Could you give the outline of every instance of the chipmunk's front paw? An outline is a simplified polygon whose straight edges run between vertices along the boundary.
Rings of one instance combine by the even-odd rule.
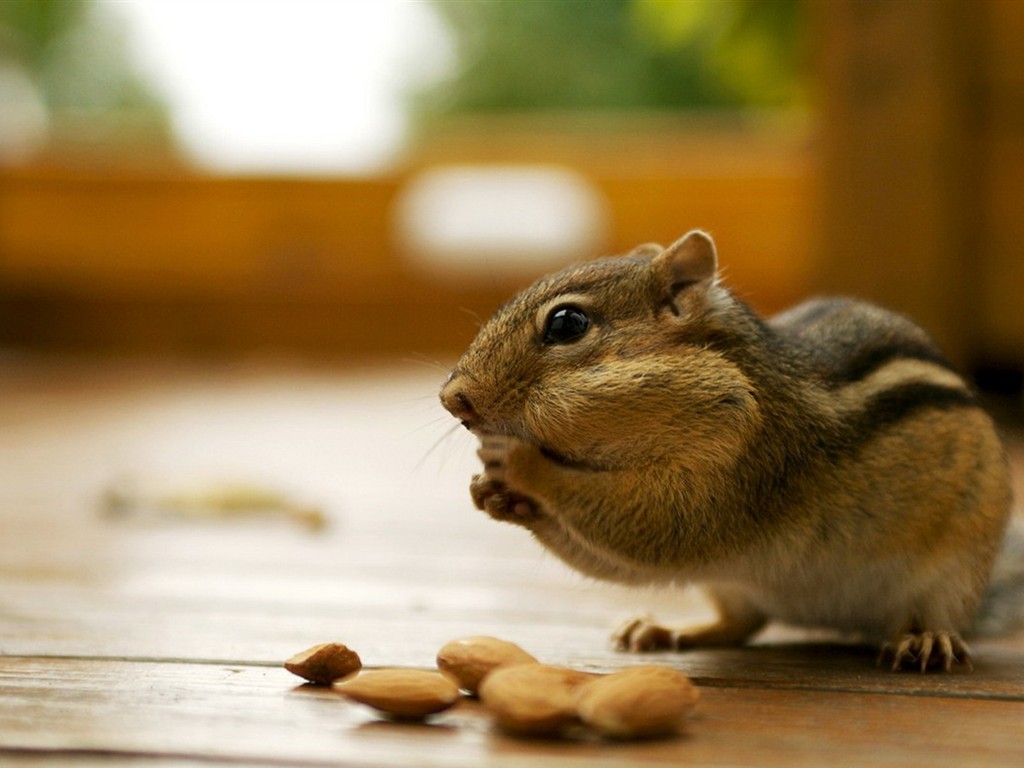
[[[512,439],[501,436],[487,436],[482,439],[478,455],[484,466],[483,473],[472,477],[470,491],[475,505],[497,520],[525,525],[540,516],[539,506],[533,499],[508,487],[506,478],[509,455],[517,444]]]
[[[470,487],[470,493],[477,508],[484,511],[496,520],[524,525],[539,517],[539,508],[533,500],[510,490],[503,481],[494,479],[485,474],[473,476]]]
[[[965,666],[968,670],[973,669],[971,654],[967,645],[956,632],[937,631],[908,632],[883,646],[879,658],[879,664],[891,660],[891,670],[918,669],[922,672],[940,669],[945,672],[950,672],[955,664]]]

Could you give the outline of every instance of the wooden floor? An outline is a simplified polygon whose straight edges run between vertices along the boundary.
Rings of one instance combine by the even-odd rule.
[[[696,594],[637,592],[587,581],[565,570],[517,529],[492,522],[472,508],[465,488],[475,461],[472,442],[437,406],[435,394],[443,373],[429,368],[338,373],[279,366],[206,370],[152,365],[40,363],[7,356],[0,368],[0,765],[83,765],[602,766],[640,764],[834,766],[1024,766],[1024,635],[976,643],[977,670],[948,676],[895,675],[875,668],[873,651],[773,627],[754,648],[657,657],[693,676],[703,690],[700,706],[682,737],[643,743],[519,741],[494,733],[471,701],[426,726],[390,723],[323,690],[306,688],[280,667],[283,659],[311,645],[336,639],[357,650],[367,665],[430,667],[441,644],[467,634],[492,634],[517,642],[544,661],[606,671],[647,660],[611,652],[606,638],[617,622],[647,609],[669,620],[708,612]],[[232,505],[261,488],[278,489],[303,509],[322,509],[327,524],[318,530],[296,515],[232,515]]]

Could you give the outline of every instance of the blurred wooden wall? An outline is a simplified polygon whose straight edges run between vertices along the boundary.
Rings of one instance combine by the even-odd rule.
[[[763,307],[771,311],[801,296],[807,279],[810,188],[805,150],[792,142],[692,135],[683,140],[662,125],[624,136],[604,132],[576,138],[506,126],[501,141],[476,126],[473,141],[464,136],[452,145],[443,137],[420,149],[416,160],[396,175],[359,179],[212,178],[180,171],[75,171],[60,167],[23,168],[0,174],[0,345],[42,350],[116,354],[164,354],[208,357],[272,353],[332,360],[454,357],[470,342],[478,323],[533,277],[420,270],[397,234],[398,200],[418,172],[434,167],[474,163],[488,165],[556,163],[576,171],[606,207],[608,238],[598,256],[624,252],[642,242],[672,240],[693,226],[706,227],[717,235],[733,281]]]
[[[993,386],[1019,389],[1024,353],[1024,3],[1014,0],[909,0],[905,2],[866,2],[862,0],[833,0],[813,4],[819,63],[820,133],[820,222],[813,284],[817,289],[862,295],[907,312],[927,327],[958,362],[994,378]]]
[[[602,254],[622,252],[643,241],[669,241],[693,226],[713,231],[729,281],[759,309],[770,313],[813,292],[852,294],[873,299],[911,314],[935,335],[956,361],[982,373],[996,373],[995,386],[1019,387],[1024,355],[1024,3],[1013,0],[811,1],[819,112],[811,126],[760,120],[658,119],[574,123],[550,116],[455,123],[412,148],[407,165],[389,176],[367,179],[224,179],[175,170],[77,171],[55,164],[0,171],[0,347],[85,352],[219,356],[270,352],[324,359],[454,357],[475,333],[475,318],[486,317],[526,279],[421,272],[395,234],[396,201],[419,171],[448,164],[557,164],[580,173],[606,204],[608,237]]]
[[[181,172],[78,172],[34,167],[0,177],[0,343],[20,348],[66,352],[217,357],[267,353],[345,359],[353,357],[410,356],[434,351],[456,325],[472,325],[460,307],[482,309],[500,298],[485,286],[473,297],[447,283],[414,276],[394,248],[391,236],[392,207],[402,185],[401,179],[311,180],[213,178]]]

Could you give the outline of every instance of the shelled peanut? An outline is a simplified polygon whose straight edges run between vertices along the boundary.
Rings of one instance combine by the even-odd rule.
[[[310,648],[293,656],[284,662],[284,668],[316,685],[329,685],[360,670],[363,665],[357,653],[340,643],[325,643]]]
[[[423,670],[383,669],[362,672],[334,684],[334,690],[349,699],[369,706],[392,718],[420,720],[450,708],[460,699],[459,688],[471,696],[478,695],[485,710],[504,733],[520,737],[550,737],[588,731],[610,739],[630,739],[668,736],[677,732],[696,704],[700,695],[687,676],[669,667],[649,665],[634,667],[609,674],[596,674],[568,668],[545,665],[517,645],[494,637],[477,636],[454,640],[442,647],[436,656],[439,672]],[[338,644],[316,647],[289,660],[289,670],[315,681],[325,680],[336,672],[319,672],[316,662],[318,649]],[[293,668],[298,658],[300,671]]]
[[[507,734],[521,736],[554,736],[577,720],[577,704],[580,693],[596,677],[587,673],[567,668],[534,663],[497,669],[483,680],[480,687],[480,696],[484,706],[494,715],[496,724]]]
[[[660,666],[641,666],[622,670],[600,678],[582,689],[576,703],[578,715],[583,722],[605,736],[618,739],[647,738],[670,735],[677,732],[698,701],[699,693],[687,676],[671,668]]]
[[[355,678],[336,684],[333,688],[349,699],[369,706],[396,719],[418,720],[448,709],[458,701],[460,694],[457,686],[453,681],[439,673],[425,670],[395,669],[381,669],[361,673]]]
[[[489,636],[474,636],[451,641],[444,645],[437,654],[437,665],[440,670],[454,679],[462,689],[473,695],[477,695],[480,684],[487,675],[499,668],[530,663],[539,663],[537,659],[513,643]]]

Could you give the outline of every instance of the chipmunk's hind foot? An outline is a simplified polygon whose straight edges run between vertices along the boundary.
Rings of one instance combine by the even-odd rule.
[[[613,634],[612,640],[617,650],[637,653],[670,650],[679,651],[698,648],[731,647],[743,645],[764,623],[762,618],[754,616],[743,622],[733,617],[698,627],[670,628],[658,624],[650,617],[645,616],[628,621]]]
[[[677,648],[675,639],[676,631],[658,624],[651,617],[645,616],[631,619],[626,622],[613,633],[612,642],[617,651],[639,653],[663,650],[673,650]]]
[[[944,631],[914,631],[905,634],[883,645],[878,661],[879,665],[891,661],[891,671],[917,669],[921,672],[936,671],[951,672],[955,664],[962,666],[969,670],[973,669],[971,653],[967,645],[957,633]]]

